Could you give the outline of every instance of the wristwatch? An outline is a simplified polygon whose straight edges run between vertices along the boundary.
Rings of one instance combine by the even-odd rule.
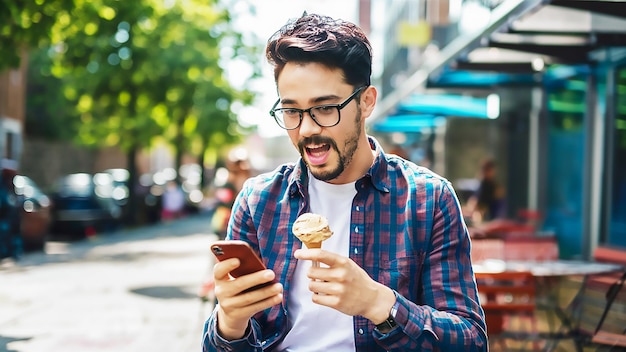
[[[381,333],[385,334],[394,329],[397,325],[397,323],[395,319],[397,312],[399,303],[396,299],[396,301],[392,307],[389,316],[386,320],[379,324],[377,324],[375,328]]]
[[[397,324],[393,316],[390,315],[386,320],[381,323],[376,325],[376,330],[377,330],[382,333],[387,333],[397,326]]]

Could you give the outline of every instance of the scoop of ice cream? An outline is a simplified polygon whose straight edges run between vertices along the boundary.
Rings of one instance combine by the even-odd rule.
[[[326,218],[320,215],[312,213],[304,213],[297,218],[293,225],[292,230],[295,236],[299,239],[309,248],[321,248],[321,242],[331,237],[333,233],[330,229]]]

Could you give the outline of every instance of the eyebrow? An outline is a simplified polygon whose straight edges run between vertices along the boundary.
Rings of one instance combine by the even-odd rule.
[[[333,94],[329,94],[331,95],[328,95],[317,97],[311,100],[311,106],[316,106],[324,103],[325,102],[342,99],[338,96]],[[296,101],[292,99],[285,99],[280,101],[281,105],[296,105]]]

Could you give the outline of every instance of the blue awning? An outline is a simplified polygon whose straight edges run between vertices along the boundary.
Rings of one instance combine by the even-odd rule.
[[[399,104],[397,108],[397,114],[399,115],[408,113],[429,114],[441,116],[449,116],[475,118],[497,118],[500,112],[499,97],[494,94],[487,97],[477,97],[448,94],[413,94]]]
[[[431,129],[446,124],[446,117],[483,118],[488,118],[493,119],[498,117],[500,112],[499,99],[497,95],[493,94],[487,97],[477,97],[448,94],[413,94],[400,103],[393,115],[389,115],[378,121],[373,124],[373,130],[377,132],[420,132],[426,129]]]
[[[404,114],[400,115],[390,115],[376,122],[372,125],[372,129],[377,132],[420,132],[441,126],[446,123],[446,118],[441,116],[420,114]]]
[[[481,88],[497,86],[530,86],[538,83],[534,74],[530,73],[511,73],[489,72],[459,71],[445,70],[442,73],[429,77],[428,83],[428,87],[432,88],[434,87],[441,88],[450,87],[459,88],[463,87],[470,88]]]

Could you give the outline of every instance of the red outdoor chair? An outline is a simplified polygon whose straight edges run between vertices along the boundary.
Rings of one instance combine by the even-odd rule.
[[[493,259],[500,260],[504,260],[504,241],[500,239],[473,239],[471,245],[471,258],[474,263],[479,263],[483,261]]]
[[[514,260],[547,261],[559,259],[559,249],[556,237],[552,236],[547,237],[515,237],[504,239],[504,246],[505,260]]]
[[[509,351],[513,349],[518,349],[531,342],[536,347],[539,336],[535,314],[535,299],[536,293],[534,276],[529,272],[501,272],[497,273],[475,273],[482,308],[483,306],[491,350]]]

